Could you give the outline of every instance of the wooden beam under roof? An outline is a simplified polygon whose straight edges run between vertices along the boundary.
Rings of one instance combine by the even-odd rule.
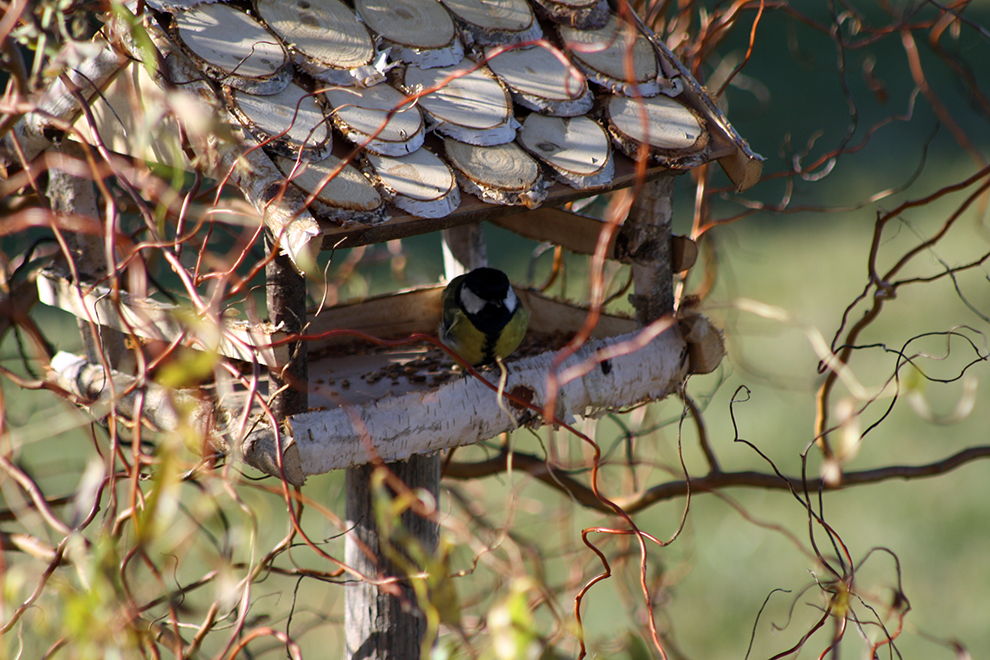
[[[528,211],[518,206],[503,206],[484,203],[473,195],[462,194],[461,203],[457,210],[447,216],[439,218],[421,218],[405,214],[392,216],[389,221],[378,225],[341,227],[321,220],[322,249],[350,248],[428,233],[456,226],[484,221],[495,221],[500,218],[542,211],[595,195],[631,187],[637,180],[636,164],[624,155],[615,152],[615,175],[611,184],[596,190],[580,190],[555,182],[550,188],[546,199],[540,208]],[[645,169],[642,181],[647,182],[672,171],[664,167],[653,166]],[[712,159],[729,156],[735,151],[731,145],[723,141],[716,150],[713,146]],[[567,240],[558,234],[553,240]]]

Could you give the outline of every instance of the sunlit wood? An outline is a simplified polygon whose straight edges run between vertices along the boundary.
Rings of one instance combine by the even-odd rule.
[[[422,148],[404,157],[390,157],[368,154],[369,174],[378,184],[386,198],[399,208],[412,215],[425,218],[439,218],[451,214],[460,204],[460,192],[451,167],[429,150]]]
[[[357,69],[371,64],[375,54],[374,44],[366,28],[357,18],[354,11],[338,0],[258,0],[257,5],[259,13],[272,29],[281,36],[292,49],[295,63],[304,71],[319,80],[340,85],[353,85],[367,77],[371,72],[362,73]]]
[[[250,93],[261,94],[272,94],[284,89],[291,79],[291,65],[287,51],[277,38],[251,16],[226,4],[216,3],[199,5],[186,11],[177,12],[172,15],[173,27],[172,36],[185,52],[211,78]]]
[[[541,172],[538,164],[515,143],[485,147],[467,144],[448,138],[444,142],[447,159],[454,168],[462,189],[487,203],[505,205],[522,205],[532,209],[539,206],[545,198],[548,185]]]
[[[584,189],[601,187],[610,184],[614,175],[614,165],[609,137],[598,123],[586,117],[562,118],[533,114],[527,117],[519,134],[518,141],[526,150],[546,163],[554,172],[557,179],[575,188]]]

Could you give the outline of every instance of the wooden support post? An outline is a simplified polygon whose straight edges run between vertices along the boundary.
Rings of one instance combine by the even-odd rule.
[[[634,202],[616,243],[616,251],[631,260],[635,292],[629,298],[636,310],[637,321],[644,326],[674,311],[674,298],[671,245],[672,239],[671,223],[672,215],[673,176],[665,175],[644,184]]]
[[[280,252],[268,262],[266,269],[268,314],[270,322],[288,334],[301,333],[306,321],[306,285],[304,276],[297,272],[286,255]],[[308,411],[308,350],[306,342],[292,342],[288,346],[291,361],[281,372],[271,371],[269,375],[269,393],[278,392],[271,403],[273,413],[280,420],[290,415]],[[266,251],[270,252],[273,246],[266,234]]]
[[[87,217],[99,221],[101,216],[97,200],[95,187],[92,180],[70,174],[75,169],[67,163],[62,166],[56,160],[62,159],[85,162],[85,155],[81,146],[74,142],[66,140],[51,150],[56,161],[48,172],[48,187],[46,193],[54,213]],[[80,318],[77,322],[82,337],[85,356],[89,363],[102,365],[125,372],[130,372],[134,366],[134,361],[126,350],[123,333],[117,330],[98,326],[94,329],[89,320]],[[108,263],[104,233],[98,234],[70,233],[65,236],[70,253],[67,258],[71,260],[80,277],[90,281],[106,278]]]
[[[445,276],[448,281],[459,275],[488,265],[487,252],[482,226],[478,224],[463,225],[442,230],[442,247],[444,260]]]
[[[355,582],[346,586],[345,627],[347,657],[351,660],[399,660],[419,657],[420,645],[426,630],[426,622],[408,584],[400,583],[401,595],[396,598],[377,587],[363,582]],[[347,536],[344,561],[366,575],[393,576],[397,574],[394,566],[382,556],[369,484],[374,467],[368,465],[348,469],[346,485],[348,526],[353,532]],[[446,278],[450,279],[462,273],[487,264],[487,257],[481,225],[466,225],[442,231]],[[441,457],[438,453],[414,456],[408,461],[390,463],[386,466],[412,489],[424,489],[438,499]],[[403,525],[425,548],[436,549],[439,533],[437,524],[407,511],[403,517]],[[364,544],[375,557],[370,557],[362,551],[358,541]]]
[[[401,660],[420,658],[420,644],[428,626],[409,582],[398,582],[399,597],[386,593],[376,585],[357,580],[346,586],[345,607],[345,633],[346,657],[352,660]],[[379,533],[375,522],[370,480],[375,465],[365,465],[346,470],[346,502],[349,533],[345,544],[345,563],[367,575],[382,577],[403,575],[381,552]],[[429,455],[415,455],[407,461],[390,463],[386,466],[410,488],[428,490],[436,499],[439,494],[440,468],[439,452]],[[401,517],[404,528],[426,548],[436,549],[438,541],[438,527],[432,520],[424,519],[408,510]],[[373,556],[364,553],[361,544],[368,548]]]

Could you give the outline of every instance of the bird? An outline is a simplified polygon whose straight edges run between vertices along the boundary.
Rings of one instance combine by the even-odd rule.
[[[454,278],[445,288],[441,297],[443,311],[439,334],[440,340],[474,367],[492,362],[499,358],[505,358],[517,348],[525,335],[529,321],[529,315],[520,302],[505,273],[495,268],[481,267]]]

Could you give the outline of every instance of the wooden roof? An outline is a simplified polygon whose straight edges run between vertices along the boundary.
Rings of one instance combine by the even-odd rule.
[[[631,185],[639,173],[648,177],[717,160],[740,190],[759,180],[762,158],[752,152],[704,90],[655,34],[633,15],[630,23],[602,0],[358,0],[353,7],[337,0],[256,0],[252,3],[149,2],[144,24],[160,56],[152,75],[133,61],[120,67],[111,85],[92,102],[97,131],[112,149],[132,154],[141,118],[130,109],[138,97],[149,114],[173,115],[184,125],[199,167],[236,185],[259,210],[293,259],[313,245],[357,245],[431,231],[545,205],[554,206],[598,192]],[[194,123],[205,115],[233,125],[236,140],[217,139],[215,130],[197,131]],[[175,164],[177,151],[149,139],[141,156]],[[124,40],[134,59],[147,59],[141,50]]]

